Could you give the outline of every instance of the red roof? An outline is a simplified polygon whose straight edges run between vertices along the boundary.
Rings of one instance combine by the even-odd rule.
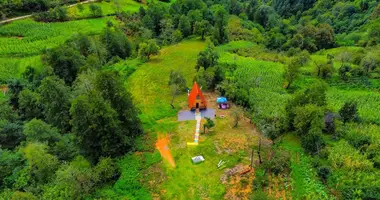
[[[203,95],[201,90],[196,82],[194,82],[194,84],[188,97],[189,109],[192,109],[194,107],[195,101],[198,95],[200,97],[205,106],[207,105],[205,97]]]

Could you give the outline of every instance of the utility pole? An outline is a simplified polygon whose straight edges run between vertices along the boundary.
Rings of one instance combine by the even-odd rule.
[[[259,163],[262,164],[261,155],[261,137],[260,137],[258,149],[258,151]]]
[[[250,167],[252,170],[253,166],[253,161],[254,151],[252,148],[251,155],[251,162]]]

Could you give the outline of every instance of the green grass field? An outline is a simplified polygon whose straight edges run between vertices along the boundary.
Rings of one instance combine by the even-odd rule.
[[[146,6],[132,0],[112,0],[109,2],[105,1],[93,3],[101,7],[102,9],[103,16],[112,15],[116,13],[118,11],[133,12],[137,12],[139,10],[140,6]],[[68,10],[69,14],[70,17],[75,19],[86,18],[91,16],[91,12],[89,7],[91,3],[87,4],[83,4],[83,10],[78,9],[78,6],[74,6],[69,8]]]
[[[104,18],[90,19],[64,22],[60,23],[46,23],[36,22],[30,19],[21,20],[5,25],[0,28],[0,82],[6,82],[9,78],[18,77],[28,65],[38,69],[42,67],[40,56],[45,49],[55,47],[63,43],[73,35],[78,33],[93,34],[97,34],[101,33],[106,25],[107,20],[117,23],[114,19],[114,17],[106,17]]]
[[[156,133],[169,133],[171,139],[171,143],[170,147],[177,166],[174,170],[166,161],[150,167],[144,172],[150,174],[147,181],[144,178],[144,183],[150,190],[154,196],[159,196],[164,199],[222,199],[227,189],[219,180],[224,170],[218,170],[216,166],[220,159],[227,160],[226,167],[232,167],[239,162],[248,163],[248,151],[249,143],[258,140],[252,137],[250,142],[247,136],[249,128],[243,125],[236,129],[232,129],[230,125],[232,119],[227,118],[216,120],[216,127],[209,134],[201,135],[200,145],[196,147],[187,147],[186,143],[193,140],[195,128],[195,121],[179,122],[176,121],[177,111],[186,106],[186,93],[181,95],[175,100],[176,109],[172,109],[169,103],[171,99],[170,91],[168,86],[169,74],[171,70],[176,70],[181,72],[185,75],[189,88],[192,84],[196,71],[194,67],[196,63],[197,54],[206,46],[203,42],[195,40],[190,40],[162,49],[159,55],[154,57],[148,62],[138,67],[136,71],[127,79],[126,84],[133,93],[134,99],[143,114],[141,116],[145,127],[150,133],[151,137],[156,137]],[[190,158],[198,155],[203,155],[207,161],[198,165],[193,165]],[[226,153],[229,151],[233,153]]]

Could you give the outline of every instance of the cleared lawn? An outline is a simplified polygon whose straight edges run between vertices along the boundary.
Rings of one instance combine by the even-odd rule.
[[[160,197],[164,199],[220,199],[234,190],[230,188],[242,188],[245,193],[240,195],[247,196],[250,192],[252,181],[247,184],[239,182],[225,185],[221,182],[221,178],[224,173],[224,169],[217,169],[217,165],[220,160],[226,161],[225,167],[229,168],[241,163],[248,167],[249,161],[250,149],[257,144],[257,140],[259,136],[249,121],[242,117],[238,128],[232,128],[233,119],[230,115],[232,111],[217,111],[216,125],[208,134],[200,134],[200,146],[187,146],[186,142],[193,142],[196,121],[177,122],[177,113],[181,108],[185,109],[186,105],[187,95],[183,94],[177,98],[174,104],[176,109],[170,107],[171,96],[168,84],[170,70],[178,70],[184,74],[189,87],[196,72],[194,68],[199,51],[203,50],[205,43],[198,41],[192,40],[162,49],[160,55],[153,57],[151,61],[140,66],[127,80],[126,84],[133,94],[135,102],[142,111],[141,117],[146,129],[153,138],[159,133],[169,134],[171,144],[169,145],[177,166],[174,170],[165,160],[154,165],[144,171],[143,184],[152,191],[153,197]],[[191,158],[198,155],[203,155],[206,161],[198,165],[192,165]],[[212,93],[205,93],[206,98],[210,101],[210,107],[216,107],[215,101],[216,95]],[[226,118],[218,118],[222,113]],[[234,105],[233,109],[240,109]]]
[[[82,11],[78,9],[78,6],[74,6],[68,9],[69,15],[73,18],[83,18],[90,17],[91,13],[90,8],[89,9],[90,4],[95,4],[101,7],[103,16],[111,15],[117,13],[115,12],[119,10],[121,11],[132,12],[136,12],[139,10],[140,6],[146,6],[132,0],[112,0],[108,2],[107,1],[97,2],[95,3],[83,4],[83,9]]]

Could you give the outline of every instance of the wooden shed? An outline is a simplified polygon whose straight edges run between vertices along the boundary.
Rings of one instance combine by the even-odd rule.
[[[207,103],[205,98],[203,95],[201,90],[196,82],[194,82],[194,84],[188,97],[189,109],[191,110],[202,109],[206,109],[207,107]]]

